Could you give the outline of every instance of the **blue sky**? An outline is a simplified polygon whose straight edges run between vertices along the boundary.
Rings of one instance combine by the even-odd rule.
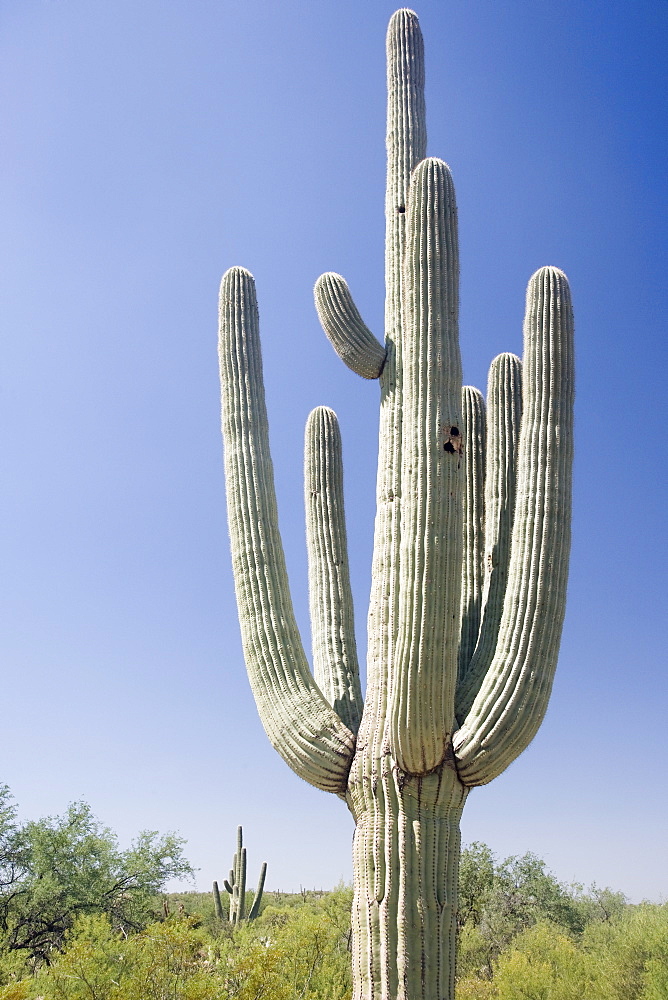
[[[318,327],[310,289],[325,269],[345,273],[366,322],[380,335],[383,309],[385,28],[395,5],[377,0],[169,0],[0,0],[0,182],[2,186],[0,420],[0,660],[3,670],[0,779],[10,784],[25,819],[62,812],[69,801],[84,797],[125,842],[141,828],[180,831],[203,888],[228,870],[237,823],[244,823],[250,879],[267,859],[269,888],[327,887],[350,875],[351,820],[341,802],[301,783],[272,751],[256,717],[240,653],[225,518],[216,357],[216,300],[220,276],[232,263],[247,266],[257,276],[269,411],[282,527],[297,614],[309,645],[301,471],[303,425],[311,407],[324,403],[338,411],[343,433],[349,537],[359,643],[364,643],[374,508],[378,390],[343,368]],[[461,244],[462,347],[466,382],[485,388],[488,362],[503,349],[520,352],[524,291],[529,275],[543,263],[562,267],[571,278],[576,316],[578,379],[573,555],[566,625],[551,707],[536,741],[502,778],[470,795],[462,838],[484,840],[502,856],[535,850],[561,878],[619,888],[634,898],[668,898],[666,566],[666,232],[668,133],[665,102],[668,2],[425,0],[417,9],[425,36],[429,151],[450,163],[458,193]]]

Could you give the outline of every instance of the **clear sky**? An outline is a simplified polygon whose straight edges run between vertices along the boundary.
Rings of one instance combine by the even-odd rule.
[[[11,786],[24,819],[62,812],[73,799],[84,798],[125,843],[141,828],[180,831],[203,889],[229,869],[237,823],[244,823],[251,882],[267,859],[269,888],[328,887],[351,876],[351,820],[342,802],[299,781],[273,752],[256,717],[240,651],[226,528],[216,353],[217,291],[221,273],[235,263],[251,269],[258,282],[268,403],[282,527],[297,614],[309,645],[301,471],[304,421],[313,405],[330,404],[342,420],[350,550],[359,642],[364,645],[374,508],[378,388],[344,369],[318,327],[310,290],[322,270],[345,274],[367,323],[381,336],[383,310],[385,29],[394,4],[369,0],[0,0],[0,182],[3,202],[0,274],[0,517],[2,712],[0,719],[0,779]],[[533,850],[563,879],[612,886],[633,898],[668,898],[668,698],[666,624],[666,215],[668,2],[664,0],[424,0],[417,8],[426,42],[428,151],[450,163],[457,189],[461,240],[462,346],[466,381],[485,389],[488,361],[502,350],[520,351],[525,282],[537,266],[555,264],[571,278],[576,316],[578,379],[573,557],[565,631],[551,706],[538,737],[506,774],[468,798],[463,840],[484,840],[502,856]]]

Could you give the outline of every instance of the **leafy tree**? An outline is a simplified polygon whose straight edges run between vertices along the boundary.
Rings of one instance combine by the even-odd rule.
[[[494,854],[486,844],[479,842],[474,842],[461,851],[459,880],[458,927],[466,925],[477,927],[481,922],[485,908],[489,903],[494,888],[496,875]]]
[[[520,857],[511,857],[502,862],[495,874],[494,896],[489,904],[517,929],[530,926],[540,920],[547,920],[572,931],[581,931],[583,927],[582,918],[570,892],[546,868],[545,862],[529,852]]]
[[[628,899],[622,892],[615,892],[609,888],[599,888],[595,883],[586,890],[580,885],[573,886],[573,898],[576,906],[580,913],[581,919],[584,926],[592,922],[605,922],[617,917],[621,917],[628,908]]]
[[[545,862],[532,853],[509,857],[499,863],[487,845],[477,842],[463,850],[460,872],[459,929],[459,975],[463,979],[473,974],[479,978],[491,979],[496,961],[518,934],[540,921],[548,921],[570,934],[579,934],[585,926],[588,906],[591,911],[596,907],[579,887],[575,890],[561,884],[546,868]]]
[[[108,916],[113,926],[127,931],[140,929],[152,919],[154,898],[169,878],[190,876],[193,870],[183,856],[183,840],[172,834],[160,836],[155,832],[142,832],[129,850],[121,851],[114,833],[99,823],[85,802],[71,804],[63,817],[49,817],[17,828],[13,811],[7,812],[2,843],[4,851],[3,883],[0,887],[0,929],[4,934],[4,950],[11,952],[20,952],[35,964],[50,961],[54,950],[62,946],[65,934],[81,913],[102,913]]]
[[[0,921],[4,909],[14,894],[15,888],[25,873],[28,862],[26,848],[16,822],[16,807],[9,789],[6,785],[0,785]]]

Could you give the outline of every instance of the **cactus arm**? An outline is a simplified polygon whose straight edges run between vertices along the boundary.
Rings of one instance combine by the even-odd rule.
[[[454,188],[448,166],[440,160],[426,159],[414,169],[409,196],[405,280],[406,302],[403,355],[403,407],[404,419],[401,491],[400,595],[397,634],[396,674],[391,695],[389,726],[390,746],[399,766],[410,774],[426,774],[443,761],[453,728],[460,616],[462,533],[462,463],[461,364],[458,340],[458,276],[457,224]]]
[[[329,272],[324,274],[317,280],[314,290],[315,304],[322,327],[335,350],[343,362],[354,372],[367,379],[378,379],[385,362],[386,350],[364,323],[354,302],[345,279],[339,274]]]
[[[248,921],[252,921],[258,916],[262,898],[267,868],[267,864],[265,861],[262,865],[254,900],[248,915]]]
[[[570,291],[565,274],[554,268],[542,268],[529,281],[524,332],[523,395],[524,408],[520,435],[516,505],[507,589],[496,652],[483,683],[454,742],[460,777],[468,785],[482,785],[496,777],[519,755],[535,735],[546,710],[555,669],[564,614],[570,534],[573,399],[573,324]]]
[[[505,353],[495,358],[490,366],[488,386],[486,476],[485,487],[485,572],[482,601],[483,608],[479,633],[474,655],[469,663],[460,664],[461,669],[456,700],[456,717],[462,721],[467,715],[487,672],[495,652],[507,584],[511,537],[514,517],[517,464],[517,450],[522,409],[521,380],[521,360],[513,354]]]
[[[392,14],[387,33],[387,63],[388,109],[386,143],[388,160],[386,199],[386,268],[387,290],[386,315],[387,336],[393,341],[401,325],[403,277],[402,273],[406,234],[406,207],[411,174],[415,166],[426,154],[426,114],[424,96],[424,45],[417,17],[412,10],[402,9]]]
[[[318,407],[308,417],[305,436],[305,467],[304,472],[307,546],[309,571],[309,587],[313,645],[313,674],[321,691],[351,732],[357,733],[363,708],[354,629],[353,601],[350,587],[343,491],[343,474],[340,431],[335,413],[326,407]]]
[[[232,868],[230,872],[230,880],[232,888],[232,894],[230,899],[229,918],[230,922],[234,924],[237,922],[238,912],[239,890],[239,879],[240,873],[239,868],[241,855],[242,833],[241,827],[239,827],[237,833],[237,850],[234,854]]]
[[[232,885],[233,887],[233,881],[231,880],[225,879],[223,882],[225,890],[230,894],[232,894],[233,890]]]
[[[233,859],[234,879],[234,884],[238,886],[241,880],[241,860],[243,848],[243,829],[240,824],[237,829],[237,840],[236,851]]]
[[[217,881],[213,881],[213,885],[212,890],[213,894],[215,915],[219,920],[223,920],[223,913],[219,887]]]
[[[485,441],[486,433],[484,400],[479,390],[465,385],[462,389],[462,409],[464,442],[463,451],[463,462],[465,473],[464,498],[464,525],[461,606],[461,626],[458,662],[458,677],[462,676],[467,669],[476,646],[479,631],[484,574],[485,517],[484,498],[485,470]]]
[[[246,885],[247,859],[246,848],[242,848],[240,857],[239,870],[239,893],[237,910],[235,922],[240,924],[245,918],[245,899]]]
[[[222,278],[220,304],[220,357],[223,406],[222,417],[231,548],[244,655],[259,714],[270,741],[293,770],[316,787],[337,793],[344,792],[355,745],[354,737],[320,693],[311,676],[292,609],[277,516],[262,374],[257,307],[253,277],[242,268],[231,268]]]

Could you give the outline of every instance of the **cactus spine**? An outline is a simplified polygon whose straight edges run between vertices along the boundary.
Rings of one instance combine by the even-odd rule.
[[[381,397],[377,506],[368,629],[367,694],[361,709],[343,517],[339,434],[334,413],[319,407],[309,416],[306,433],[305,485],[315,679],[310,672],[294,619],[278,527],[264,397],[255,286],[250,272],[234,267],[223,276],[220,301],[220,354],[229,528],[244,653],[258,709],[270,741],[296,773],[314,785],[344,797],[356,822],[354,841],[353,962],[355,998],[452,998],[454,987],[455,929],[460,816],[468,790],[499,775],[530,743],[545,713],[555,670],[564,611],[570,528],[573,384],[572,313],[567,279],[559,269],[543,267],[529,281],[524,328],[524,361],[503,354],[491,364],[487,411],[478,390],[462,386],[458,339],[458,264],[456,203],[449,167],[440,160],[426,158],[423,45],[416,14],[400,9],[388,28],[388,171],[386,197],[386,326],[384,347],[364,324],[341,275],[325,274],[316,283],[314,300],[324,329],[343,361],[364,378],[379,378]]]
[[[246,920],[254,920],[258,915],[261,903],[266,875],[267,865],[265,861],[262,865],[254,900],[248,915],[246,915],[246,871],[247,865],[246,850],[243,846],[243,829],[239,825],[237,832],[237,848],[233,860],[233,865],[229,872],[228,878],[224,880],[224,888],[230,897],[229,908],[229,922],[235,926]],[[214,908],[217,919],[224,920],[223,910],[218,883],[214,880],[213,885]]]

